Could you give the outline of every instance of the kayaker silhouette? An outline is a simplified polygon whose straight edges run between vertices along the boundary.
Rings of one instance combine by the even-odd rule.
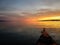
[[[43,30],[41,33],[42,33],[39,39],[36,44],[37,45],[57,45],[57,42],[56,44],[55,39],[54,41],[50,35],[49,35],[45,29],[44,27]]]

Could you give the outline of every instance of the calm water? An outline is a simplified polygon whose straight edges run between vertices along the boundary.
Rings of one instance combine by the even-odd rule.
[[[38,22],[35,24],[41,27],[50,28],[60,28],[60,21],[41,21],[39,22]]]
[[[25,26],[24,28],[22,25],[22,27],[18,25],[14,25],[7,23],[0,23],[0,42],[4,44],[8,44],[9,42],[9,44],[13,43],[13,45],[15,44],[26,45],[34,45],[39,38],[41,34],[42,28],[30,27]],[[41,27],[46,27],[46,31],[50,34],[53,39],[56,40],[57,43],[60,43],[60,27],[59,29],[60,25],[60,22],[37,22],[37,25],[34,26],[39,26],[41,25]],[[39,24],[40,25],[38,25],[38,24]],[[47,29],[47,27],[48,27],[48,28]],[[54,28],[51,28],[52,27]]]

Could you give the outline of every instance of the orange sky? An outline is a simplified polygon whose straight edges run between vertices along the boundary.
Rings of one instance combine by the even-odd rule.
[[[56,11],[55,9],[55,11],[47,10],[48,11],[44,10],[44,12],[39,11],[35,11],[37,12],[33,14],[32,13],[28,13],[28,12],[23,13],[23,17],[19,12],[19,16],[17,16],[18,14],[17,15],[13,14],[11,15],[10,13],[11,16],[11,18],[10,17],[10,16],[4,15],[5,16],[6,16],[11,19],[11,21],[12,23],[13,21],[13,24],[18,25],[30,27],[43,28],[60,28],[60,21],[39,21],[43,19],[44,20],[51,19],[52,16],[55,20],[57,16],[58,19],[60,19],[60,11]],[[24,14],[25,14],[25,15],[24,16]],[[19,24],[17,24],[17,23],[18,23]]]
[[[48,20],[52,18],[56,19],[56,16],[59,20],[60,18],[60,13],[57,11],[53,11],[55,12],[49,12],[43,13],[41,16],[41,13],[38,13],[34,14],[39,16],[29,16],[28,18],[24,19],[26,21],[24,21],[26,25],[28,25],[32,27],[42,28],[46,27],[44,28],[60,28],[60,21],[40,21],[38,20],[45,19],[43,20],[47,19],[45,20],[49,19]],[[42,17],[42,15],[43,15],[43,16]]]

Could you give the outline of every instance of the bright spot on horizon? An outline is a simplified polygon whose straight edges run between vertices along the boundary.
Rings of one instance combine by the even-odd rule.
[[[43,21],[47,20],[45,21],[49,20],[53,20],[51,21],[56,20],[54,21],[60,20],[60,16],[55,16],[51,17],[47,17],[40,19],[37,20]]]
[[[60,28],[60,16],[51,16],[51,17],[39,18],[37,18],[36,22],[33,23],[34,24],[35,23],[35,26],[38,28]]]

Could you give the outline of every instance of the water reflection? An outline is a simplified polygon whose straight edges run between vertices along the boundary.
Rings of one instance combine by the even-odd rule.
[[[36,25],[40,25],[40,27],[51,28],[60,28],[60,21],[41,21],[36,23],[38,24]]]

